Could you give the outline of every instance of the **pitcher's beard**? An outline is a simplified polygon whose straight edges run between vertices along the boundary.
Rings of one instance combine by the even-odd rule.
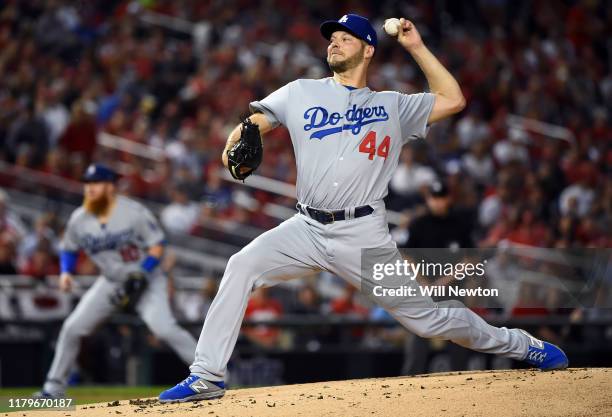
[[[97,199],[93,200],[85,196],[83,203],[85,210],[94,215],[99,216],[103,215],[107,213],[111,203],[111,201],[107,195],[103,195]]]
[[[329,67],[332,72],[340,74],[350,70],[356,67],[363,61],[364,57],[364,52],[365,48],[362,48],[361,50],[351,57],[343,61],[330,62],[329,58],[327,61]]]

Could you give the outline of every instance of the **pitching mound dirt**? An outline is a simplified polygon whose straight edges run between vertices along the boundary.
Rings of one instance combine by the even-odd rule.
[[[612,369],[584,369],[550,372],[528,371],[504,371],[466,372],[420,376],[330,382],[249,389],[230,390],[223,399],[179,404],[161,404],[154,400],[136,400],[81,406],[76,411],[50,412],[36,412],[23,415],[42,416],[49,414],[80,417],[133,416],[140,415],[151,417],[167,414],[214,417],[271,416],[279,417],[314,416],[344,417],[351,416],[467,416],[471,417],[484,416],[530,416],[612,416]]]

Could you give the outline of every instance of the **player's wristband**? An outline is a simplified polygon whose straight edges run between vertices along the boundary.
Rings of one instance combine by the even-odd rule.
[[[78,257],[78,253],[69,251],[60,251],[60,269],[61,273],[73,273],[75,270]]]
[[[160,259],[156,257],[149,255],[143,260],[142,264],[141,262],[141,267],[145,272],[150,273],[159,265],[160,261]]]

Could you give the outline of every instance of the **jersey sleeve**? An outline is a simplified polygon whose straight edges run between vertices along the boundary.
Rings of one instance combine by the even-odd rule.
[[[402,136],[404,142],[417,138],[425,138],[428,128],[427,121],[432,111],[435,99],[435,95],[430,93],[404,94],[399,94],[398,112]]]
[[[263,99],[259,101],[254,101],[250,103],[250,110],[253,112],[260,112],[264,114],[273,127],[276,127],[280,124],[287,125],[287,112],[289,101],[289,94],[291,83],[289,83],[273,92]]]
[[[165,234],[159,223],[153,214],[148,209],[143,206],[138,214],[138,222],[137,231],[143,243],[147,248],[165,242]]]
[[[68,252],[78,252],[80,249],[77,233],[76,232],[77,228],[75,224],[75,216],[71,217],[66,226],[60,244],[60,250]]]

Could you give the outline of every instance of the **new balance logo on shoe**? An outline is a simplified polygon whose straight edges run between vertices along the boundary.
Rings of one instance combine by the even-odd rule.
[[[190,385],[190,388],[194,391],[198,393],[202,393],[209,389],[209,388],[204,381],[204,380],[201,379]]]

